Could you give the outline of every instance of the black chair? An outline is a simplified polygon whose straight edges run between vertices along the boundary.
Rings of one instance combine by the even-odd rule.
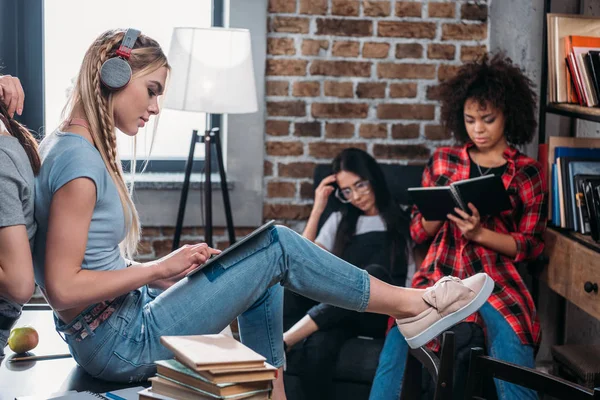
[[[422,370],[424,366],[435,383],[434,400],[451,400],[453,395],[455,344],[454,332],[448,331],[443,333],[442,344],[439,358],[434,352],[424,347],[414,349],[410,349],[407,360],[402,388],[402,392],[400,396],[400,400],[409,400],[420,399],[422,396]]]
[[[484,355],[482,348],[472,348],[471,354],[465,399],[475,399],[484,400],[482,392],[484,382],[495,378],[531,389],[560,400],[582,400],[589,399],[600,400],[600,389],[590,390],[578,385],[560,378],[525,367],[519,366],[515,364],[495,359]]]

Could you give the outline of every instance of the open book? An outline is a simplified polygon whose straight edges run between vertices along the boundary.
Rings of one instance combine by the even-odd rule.
[[[409,188],[408,192],[413,202],[427,221],[447,220],[447,214],[455,214],[454,209],[456,206],[471,215],[468,203],[472,203],[477,209],[481,217],[485,216],[496,215],[512,207],[510,199],[504,187],[501,177],[494,175],[487,175],[479,177],[468,179],[453,183],[448,186],[442,186]]]

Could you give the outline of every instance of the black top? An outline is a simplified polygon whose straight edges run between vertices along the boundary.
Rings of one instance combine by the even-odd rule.
[[[481,172],[483,172],[483,175],[492,175],[501,176],[506,170],[508,163],[506,163],[498,167],[493,167],[491,168],[479,166],[473,160],[469,154],[470,164],[470,173],[469,177],[472,178],[483,176]]]

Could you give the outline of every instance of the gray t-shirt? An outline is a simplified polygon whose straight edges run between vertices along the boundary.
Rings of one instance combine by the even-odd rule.
[[[36,223],[34,217],[34,174],[28,157],[18,140],[14,137],[0,133],[0,228],[21,225],[25,225],[30,245],[32,248],[36,231]],[[22,306],[0,295],[0,316],[6,318],[16,318],[20,316]],[[4,355],[4,350],[10,330],[6,329],[0,329],[0,362]],[[1,132],[4,127],[3,123],[0,127]]]
[[[40,145],[40,155],[42,159],[42,166],[35,180],[36,195],[35,202],[35,215],[38,227],[33,255],[34,270],[36,282],[40,287],[45,288],[44,271],[46,240],[50,207],[53,195],[68,182],[78,178],[86,178],[92,180],[96,188],[96,201],[89,228],[86,246],[81,268],[91,270],[113,270],[126,268],[126,261],[121,255],[119,244],[125,239],[126,231],[123,208],[116,187],[109,174],[98,150],[82,136],[71,133],[57,131],[47,136]]]
[[[19,142],[15,137],[0,134],[0,227],[4,227],[20,225],[25,225],[30,243],[32,247],[36,229],[36,223],[34,217],[34,174],[29,160],[23,148]]]

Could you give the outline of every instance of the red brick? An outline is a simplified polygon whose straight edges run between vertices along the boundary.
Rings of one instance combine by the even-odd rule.
[[[466,20],[486,21],[488,17],[488,6],[485,4],[463,4],[461,7],[461,19]]]
[[[307,67],[308,61],[304,60],[275,59],[274,59],[268,59],[266,69],[266,75],[277,76],[305,76]]]
[[[422,58],[423,52],[423,45],[416,43],[402,43],[396,45],[395,57],[399,59],[404,58]]]
[[[401,63],[380,63],[377,67],[377,73],[379,78],[398,79],[431,79],[435,78],[435,64],[423,64]]]
[[[315,97],[320,95],[320,82],[316,81],[298,81],[294,82],[292,92],[293,96],[300,97]]]
[[[359,16],[359,2],[355,0],[332,0],[332,8],[331,15],[350,16]]]
[[[332,56],[343,57],[357,57],[360,52],[360,43],[353,41],[337,41],[333,43],[332,52]]]
[[[411,104],[379,104],[377,110],[377,117],[380,119],[397,119],[420,120],[432,120],[435,116],[435,106],[431,105]]]
[[[152,242],[153,247],[155,256],[159,258],[164,256],[168,254],[172,251],[173,242],[171,238],[166,240],[159,240]]]
[[[385,98],[386,83],[374,82],[360,82],[357,86],[356,93],[358,98]]]
[[[390,47],[389,43],[368,42],[364,44],[362,53],[363,57],[368,58],[384,58],[388,57]]]
[[[421,17],[422,4],[419,0],[419,2],[397,2],[395,8],[395,15],[398,17]]]
[[[373,154],[375,158],[390,159],[397,160],[397,159],[420,160],[427,160],[430,156],[430,150],[423,145],[404,145],[382,144],[375,144],[373,148]]]
[[[324,90],[325,96],[345,98],[350,98],[354,97],[353,87],[353,83],[351,82],[326,81],[325,83]]]
[[[307,137],[321,137],[321,123],[317,121],[312,122],[295,122],[294,131],[294,136]]]
[[[265,129],[267,134],[273,136],[285,136],[289,135],[290,123],[289,121],[273,120],[267,120]]]
[[[428,3],[428,14],[430,18],[454,18],[455,14],[456,5],[454,1],[446,3],[438,2],[432,2]]]
[[[418,88],[416,83],[391,83],[390,86],[390,94],[389,94],[391,98],[413,98],[417,96]]]
[[[436,24],[428,22],[415,22],[393,21],[380,21],[378,24],[378,36],[385,37],[423,38],[433,39],[436,34]]]
[[[268,11],[271,13],[296,13],[296,1],[284,0],[269,0],[269,4]]]
[[[327,122],[325,130],[326,130],[325,137],[328,138],[349,138],[354,136],[354,132],[355,128],[353,123],[333,123]]]
[[[151,242],[147,240],[141,240],[138,242],[137,251],[137,255],[140,256],[145,255],[149,255],[153,254],[153,249],[152,242]]]
[[[304,101],[282,101],[280,102],[267,102],[267,115],[272,116],[292,116],[301,117],[306,115],[306,105]]]
[[[453,45],[439,44],[433,43],[428,45],[427,54],[428,59],[436,59],[453,60],[455,56],[455,46]]]
[[[312,14],[325,15],[328,9],[327,0],[300,0],[300,14]],[[287,0],[290,1],[296,1],[294,0]]]
[[[142,237],[157,237],[161,236],[161,229],[158,227],[143,227],[142,232]]]
[[[272,181],[267,183],[267,196],[270,198],[287,198],[294,197],[296,192],[296,185],[291,182],[284,182]]]
[[[318,158],[333,158],[337,155],[343,150],[347,148],[353,147],[361,149],[366,150],[366,143],[328,143],[316,142],[314,143],[309,143],[309,155]]]
[[[438,85],[434,85],[436,86],[429,86],[427,89],[427,93],[426,98],[429,100],[441,100],[440,91],[441,87]]]
[[[303,199],[313,199],[314,197],[314,188],[312,183],[308,182],[301,182],[300,185],[300,197]]]
[[[387,124],[361,124],[359,132],[360,137],[368,139],[377,138],[387,138]]]
[[[329,40],[321,40],[305,39],[302,43],[302,55],[309,56],[315,56],[319,55],[321,50],[327,50],[329,47]]]
[[[442,40],[485,40],[487,37],[487,24],[442,24]]]
[[[414,139],[419,137],[419,133],[420,127],[418,124],[406,124],[408,125],[400,124],[394,124],[392,127],[392,139]]]
[[[317,34],[320,35],[347,36],[355,37],[372,36],[373,32],[373,23],[369,20],[350,19],[328,18],[317,18]]]
[[[363,11],[365,16],[376,17],[385,17],[390,15],[391,11],[391,4],[389,0],[385,1],[363,1]]]
[[[273,175],[273,163],[265,160],[263,164],[263,170],[264,176],[269,176]]]
[[[297,33],[309,33],[310,20],[308,18],[276,16],[272,18],[272,29],[274,32]]]
[[[298,156],[303,155],[303,143],[298,141],[288,142],[281,142],[268,141],[266,144],[266,151],[268,155],[273,156]]]
[[[286,81],[276,81],[270,80],[266,82],[266,90],[267,96],[287,96],[289,93],[289,83]]]
[[[301,220],[306,220],[310,215],[313,206],[309,204],[305,205],[279,204],[263,204],[263,218],[268,219]]]
[[[371,62],[353,61],[332,61],[316,60],[312,62],[310,69],[310,74],[313,75],[342,76],[350,76],[369,77],[371,74]]]
[[[429,140],[446,140],[451,138],[450,132],[446,130],[443,126],[439,125],[425,125],[425,137]]]
[[[478,46],[461,46],[461,55],[460,57],[462,62],[466,62],[473,61],[479,58],[484,55],[487,51],[487,46],[483,45]]]
[[[311,107],[311,113],[314,118],[366,118],[368,114],[369,105],[362,103],[313,103]]]
[[[267,53],[273,55],[293,55],[296,53],[295,48],[295,43],[293,38],[267,38]]]
[[[312,178],[313,176],[316,165],[314,162],[294,162],[288,164],[278,163],[278,174],[280,177],[301,178]]]
[[[438,80],[441,82],[445,81],[455,76],[458,71],[461,67],[460,65],[440,65],[438,71]]]

